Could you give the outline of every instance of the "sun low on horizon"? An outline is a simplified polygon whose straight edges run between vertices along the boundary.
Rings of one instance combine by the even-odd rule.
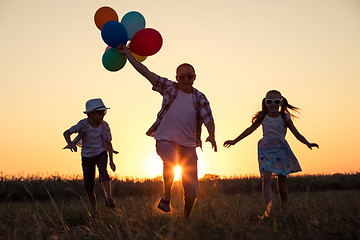
[[[154,3],[143,0],[134,2],[102,1],[84,1],[69,2],[40,0],[35,2],[3,0],[0,4],[0,27],[3,37],[0,45],[1,57],[0,86],[2,110],[0,121],[1,168],[0,176],[82,176],[80,148],[76,153],[63,148],[66,144],[62,133],[86,117],[84,113],[86,101],[93,98],[101,98],[109,109],[104,119],[110,125],[113,147],[120,153],[113,156],[118,169],[114,172],[107,168],[112,177],[150,178],[162,176],[162,159],[156,154],[155,140],[145,134],[155,120],[162,103],[162,96],[152,90],[152,85],[127,62],[119,71],[110,71],[103,66],[102,59],[107,47],[94,21],[95,12],[105,5],[115,10],[120,18],[130,11],[137,11],[144,16],[147,28],[155,29],[161,34],[163,42],[160,50],[155,54],[146,58],[143,63],[148,69],[162,77],[175,81],[176,67],[182,63],[191,63],[197,72],[194,87],[205,94],[210,103],[215,123],[215,135],[218,151],[214,152],[209,142],[205,142],[208,135],[206,128],[202,128],[202,149],[197,148],[199,178],[209,174],[225,177],[248,176],[259,176],[257,156],[257,143],[262,137],[261,127],[233,147],[223,148],[224,141],[235,138],[251,124],[251,117],[261,109],[261,102],[268,90],[277,89],[287,98],[290,104],[300,108],[300,112],[294,120],[295,127],[310,141],[318,143],[320,148],[311,150],[295,138],[291,131],[287,131],[286,139],[300,163],[302,170],[299,174],[320,174],[351,173],[360,171],[360,162],[356,149],[360,129],[355,125],[360,113],[357,109],[360,102],[360,44],[360,2],[351,0],[282,1],[257,1],[233,0],[222,3],[184,0],[180,5],[164,0]]]

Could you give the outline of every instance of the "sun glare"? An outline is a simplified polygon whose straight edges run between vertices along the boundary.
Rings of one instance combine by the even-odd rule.
[[[181,167],[180,166],[176,166],[175,169],[175,175],[174,180],[180,180],[181,178]]]
[[[146,173],[147,177],[151,178],[159,176],[162,176],[163,164],[162,160],[161,159],[158,155],[154,154],[152,154],[148,159],[145,164]]]

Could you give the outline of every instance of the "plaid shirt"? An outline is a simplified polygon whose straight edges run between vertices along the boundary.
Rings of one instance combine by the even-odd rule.
[[[177,83],[161,77],[157,77],[159,78],[153,86],[152,90],[159,92],[163,96],[162,107],[158,114],[157,113],[157,118],[155,122],[146,133],[149,136],[154,137],[156,131],[161,122],[162,119],[172,103],[173,103],[179,91]],[[202,146],[201,139],[201,128],[203,123],[206,124],[212,120],[213,118],[209,102],[208,101],[204,94],[197,90],[198,89],[193,88],[193,99],[194,105],[196,112],[197,125],[196,136],[196,146]]]

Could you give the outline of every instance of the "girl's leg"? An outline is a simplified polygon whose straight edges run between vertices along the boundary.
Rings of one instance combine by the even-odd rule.
[[[266,206],[269,207],[271,206],[272,198],[272,194],[271,183],[272,173],[268,171],[263,171],[262,178],[263,183],[262,186],[263,197],[265,202]]]
[[[280,198],[280,202],[281,210],[285,211],[288,203],[288,198],[287,181],[287,176],[283,175],[278,175],[278,189]]]

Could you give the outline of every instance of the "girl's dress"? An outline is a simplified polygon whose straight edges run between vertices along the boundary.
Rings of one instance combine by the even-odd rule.
[[[264,170],[274,173],[275,174],[286,175],[297,172],[302,171],[297,159],[291,150],[289,145],[285,139],[287,128],[280,114],[277,118],[272,118],[266,115],[262,122],[263,133],[263,137],[258,143],[258,153],[259,169],[262,176]],[[286,114],[286,119],[290,118],[290,114]]]

